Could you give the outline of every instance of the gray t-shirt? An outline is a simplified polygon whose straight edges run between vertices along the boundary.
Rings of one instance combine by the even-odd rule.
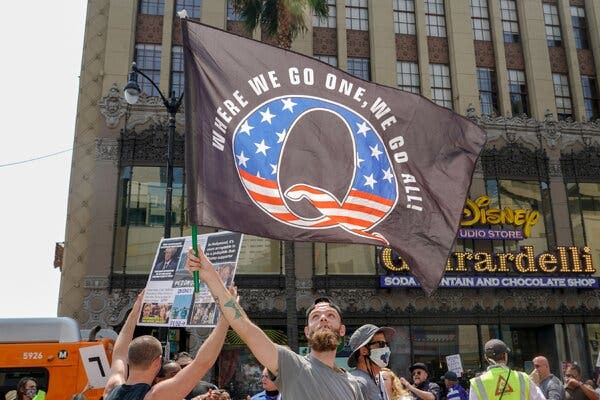
[[[381,393],[378,386],[375,382],[371,375],[364,371],[359,369],[356,369],[350,372],[356,379],[360,385],[360,389],[365,400],[382,400]]]
[[[282,346],[278,346],[278,375],[274,382],[282,395],[283,399],[339,400],[365,400],[361,393],[359,385],[355,378],[347,372],[338,368],[334,370],[310,355],[301,356]]]
[[[544,395],[548,400],[563,400],[565,397],[565,391],[561,381],[557,377],[551,374],[539,383],[539,387]]]

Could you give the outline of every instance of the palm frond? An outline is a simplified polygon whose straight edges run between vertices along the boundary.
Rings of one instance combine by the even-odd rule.
[[[273,329],[263,329],[263,332],[275,343],[281,345],[287,345],[288,343],[287,336],[282,331]],[[241,338],[236,332],[230,329],[227,333],[226,338],[226,342],[224,343],[235,346],[240,346],[245,345],[244,341]]]

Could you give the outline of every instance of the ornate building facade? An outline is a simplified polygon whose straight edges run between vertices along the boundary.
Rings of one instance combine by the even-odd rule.
[[[439,376],[446,370],[446,356],[460,353],[464,371],[483,368],[482,345],[489,337],[502,337],[513,350],[513,363],[527,370],[534,355],[545,354],[556,372],[561,362],[579,362],[587,376],[594,373],[600,340],[600,294],[596,270],[600,265],[600,98],[600,1],[586,0],[329,0],[329,18],[312,20],[312,26],[293,43],[292,49],[320,59],[362,78],[416,93],[472,119],[486,130],[488,140],[472,180],[469,198],[489,197],[489,207],[519,209],[539,215],[528,236],[519,240],[458,238],[447,270],[456,287],[442,287],[429,297],[421,290],[401,283],[406,275],[385,266],[376,247],[318,243],[288,243],[246,236],[236,278],[245,310],[261,327],[283,333],[292,347],[306,348],[302,332],[304,312],[316,295],[327,294],[341,305],[349,332],[366,322],[396,327],[397,333],[393,345],[392,367],[403,375],[411,361],[424,361]],[[166,170],[166,111],[150,84],[141,82],[145,92],[137,106],[126,105],[122,92],[132,60],[167,93],[184,90],[180,27],[175,12],[185,8],[192,18],[246,36],[228,0],[101,0],[89,2],[83,55],[58,315],[75,317],[84,327],[120,325],[145,281],[163,231]],[[186,223],[183,146],[183,113],[177,115],[172,225],[174,237],[191,234]],[[232,388],[247,383],[249,373],[239,366],[254,363],[244,349],[229,343],[219,361],[218,383]],[[515,278],[502,285],[469,286],[467,278],[493,276]],[[179,347],[195,347],[201,335],[177,330]],[[258,30],[250,36],[259,41],[263,35]],[[510,267],[496,264],[503,256]],[[559,278],[543,288],[538,283]],[[591,261],[594,271],[583,269]]]

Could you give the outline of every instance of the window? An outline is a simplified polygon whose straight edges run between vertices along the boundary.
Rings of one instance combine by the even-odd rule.
[[[409,62],[397,61],[397,81],[398,87],[402,90],[410,92],[420,94],[420,79],[418,67],[417,63]]]
[[[313,249],[314,255],[315,275],[374,275],[376,272],[376,261],[377,255],[375,246],[367,245],[342,244],[332,243],[315,243]]]
[[[511,102],[512,116],[518,116],[524,114],[528,115],[528,102],[527,89],[524,71],[516,70],[508,70],[509,93]]]
[[[158,15],[164,15],[164,6],[165,0],[141,0],[139,4],[139,14]]]
[[[488,9],[487,0],[471,0],[471,11],[473,32],[475,40],[487,41],[491,41],[490,26],[489,16]]]
[[[534,246],[537,253],[543,252],[548,250],[549,242],[554,243],[554,237],[549,185],[547,181],[527,180],[495,179],[486,179],[486,193],[492,200],[489,207],[503,209],[507,208],[516,209],[532,210],[540,212],[540,217],[537,223],[531,227],[530,236],[520,241],[512,240],[492,240],[494,252],[518,252],[521,246]]]
[[[368,31],[369,27],[368,20],[368,4],[367,0],[345,0],[346,25],[346,29],[359,30],[363,30]]]
[[[184,9],[187,11],[188,17],[193,18],[199,19],[201,16],[201,10],[202,0],[176,0],[176,13]]]
[[[585,111],[586,115],[586,119],[591,121],[598,118],[600,109],[599,104],[598,89],[595,77],[591,76],[582,75],[581,77],[582,81]]]
[[[236,274],[283,274],[282,256],[284,243],[280,241],[263,238],[244,234],[237,267]]]
[[[118,241],[126,244],[127,252],[123,255],[125,259],[119,261],[114,265],[126,265],[126,273],[132,274],[141,273],[148,273],[156,252],[156,245],[164,232],[166,191],[167,167],[156,167],[128,166],[121,169],[120,184],[120,199]],[[183,168],[174,166],[173,175],[172,210],[170,216],[173,228],[173,236],[182,236],[182,225],[185,206],[185,197],[183,177]]]
[[[589,182],[568,182],[566,185],[573,240],[574,245],[580,247],[587,246],[592,249],[592,258],[594,266],[600,265],[600,228],[600,184]]]
[[[501,13],[501,17],[503,29],[504,41],[506,43],[518,43],[520,39],[518,21],[516,4],[515,0],[500,0]]]
[[[571,16],[575,39],[577,49],[588,49],[589,47],[585,10],[583,7],[579,7],[571,6]]]
[[[429,36],[442,37],[446,37],[445,13],[444,12],[444,0],[425,0],[426,25],[427,35]]]
[[[557,74],[553,74],[553,80],[555,96],[555,100],[557,109],[558,119],[563,120],[573,116],[572,111],[572,106],[571,102],[569,84],[567,75]]]
[[[136,44],[135,49],[135,60],[137,67],[152,79],[158,87],[160,84],[160,75],[161,53],[161,46],[153,44]],[[139,82],[141,90],[148,96],[158,96],[158,92],[149,81],[139,74]]]
[[[544,18],[546,34],[547,42],[549,47],[557,47],[561,46],[562,41],[561,37],[560,24],[558,12],[556,5],[545,3],[543,5]]]
[[[241,20],[241,18],[240,14],[235,12],[233,8],[233,0],[227,0],[227,20],[230,21],[237,21]]]
[[[429,66],[431,85],[431,89],[432,101],[441,106],[451,109],[453,104],[452,101],[452,96],[450,79],[449,74],[449,68],[447,65],[439,64],[430,64]]]
[[[336,19],[337,17],[336,0],[327,0],[328,16],[323,18],[318,18],[313,13],[313,26],[316,27],[332,28],[336,28],[337,24]]]
[[[495,72],[493,69],[483,68],[477,68],[477,78],[479,93],[481,112],[482,115],[496,115],[498,110],[497,88]]]
[[[393,10],[394,28],[396,34],[402,34],[415,35],[416,32],[415,27],[415,9],[414,0],[393,0]]]
[[[357,77],[361,78],[365,80],[370,80],[370,63],[369,59],[363,58],[347,58],[347,72]]]
[[[324,55],[315,55],[314,57],[319,60],[329,64],[330,65],[334,67],[337,67],[338,65],[337,57],[336,56]]]
[[[182,94],[184,89],[184,78],[183,57],[183,53],[182,46],[175,45],[172,47],[171,70],[170,93],[174,93],[176,97]]]

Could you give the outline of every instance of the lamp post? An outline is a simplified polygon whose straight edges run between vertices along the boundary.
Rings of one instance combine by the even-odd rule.
[[[132,105],[136,104],[139,99],[141,91],[138,81],[138,73],[149,81],[158,92],[169,115],[167,142],[167,182],[165,202],[165,207],[164,238],[170,238],[171,234],[172,195],[173,189],[173,153],[175,128],[176,124],[175,116],[179,110],[183,97],[183,91],[178,98],[173,91],[169,99],[164,96],[160,89],[152,79],[137,67],[135,62],[132,64],[127,83],[124,89],[124,96],[127,103]]]

